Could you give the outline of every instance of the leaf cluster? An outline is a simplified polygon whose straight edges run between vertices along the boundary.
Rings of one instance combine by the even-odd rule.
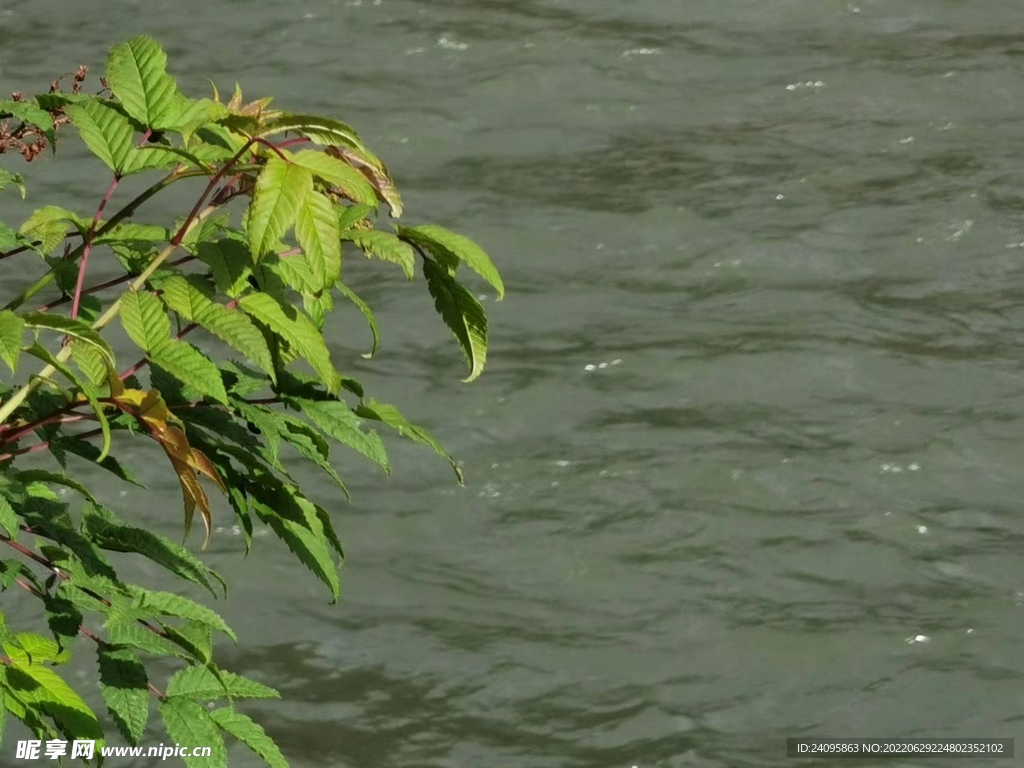
[[[239,699],[275,697],[277,692],[219,668],[213,658],[213,636],[235,634],[214,611],[177,593],[128,583],[114,570],[124,557],[143,559],[217,597],[226,592],[223,579],[190,550],[100,503],[83,479],[83,459],[126,483],[137,483],[127,460],[134,439],[158,444],[180,487],[186,538],[197,512],[209,542],[218,505],[234,516],[249,551],[258,524],[275,533],[337,601],[343,551],[329,509],[307,495],[292,476],[295,461],[310,461],[348,496],[331,451],[340,448],[391,471],[384,443],[373,425],[430,447],[461,474],[455,461],[425,429],[408,421],[396,406],[375,400],[338,367],[341,348],[324,335],[336,301],[354,303],[370,327],[374,354],[380,335],[371,307],[345,282],[345,255],[396,264],[411,281],[419,268],[438,314],[453,333],[467,361],[469,382],[480,375],[487,357],[487,318],[481,303],[456,277],[464,265],[503,296],[505,286],[487,254],[472,241],[437,225],[383,226],[402,215],[402,200],[387,168],[349,126],[335,119],[272,110],[270,98],[246,102],[237,86],[231,99],[186,97],[166,68],[166,55],[155,40],[141,35],[110,49],[103,93],[90,96],[77,87],[0,105],[0,117],[18,123],[8,135],[42,135],[53,144],[55,126],[69,124],[106,170],[110,182],[95,209],[84,214],[47,204],[16,227],[0,221],[0,261],[16,258],[36,280],[0,309],[0,362],[11,374],[0,379],[0,551],[0,592],[16,587],[38,598],[44,633],[9,627],[0,612],[0,743],[6,716],[13,715],[43,740],[105,739],[101,721],[58,670],[70,658],[72,640],[85,635],[95,648],[99,688],[109,716],[127,743],[140,743],[154,703],[172,741],[214,746],[214,765],[226,763],[224,735],[239,739],[274,767],[287,763],[261,727],[234,708]],[[190,210],[174,221],[148,220],[145,205],[156,195],[191,178],[203,187]],[[115,354],[106,334],[117,323],[138,350],[128,361]],[[155,179],[140,195],[117,204],[123,179],[144,173]],[[168,680],[153,680],[148,662],[155,658],[178,660],[179,668]],[[93,284],[88,273],[98,259],[119,277]],[[26,190],[23,176],[0,167],[0,186]],[[53,466],[24,465],[25,456],[46,451]]]

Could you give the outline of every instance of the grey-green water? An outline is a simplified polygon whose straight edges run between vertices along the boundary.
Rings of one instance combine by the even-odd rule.
[[[427,293],[382,269],[359,269],[355,287],[380,310],[385,351],[370,365],[357,358],[367,341],[356,315],[338,319],[336,353],[353,372],[435,431],[464,462],[469,485],[460,491],[447,468],[421,451],[394,444],[395,477],[385,482],[355,460],[343,463],[356,502],[335,507],[348,553],[343,602],[336,607],[284,549],[263,538],[247,562],[229,529],[215,538],[210,558],[233,582],[223,612],[244,640],[220,651],[224,665],[282,689],[285,701],[254,708],[295,766],[588,768],[786,765],[785,736],[1016,736],[1024,716],[1024,520],[1021,516],[1024,448],[1024,190],[1021,7],[1010,0],[693,0],[368,0],[345,2],[40,2],[0,8],[0,92],[38,87],[81,62],[100,67],[106,45],[140,31],[160,37],[182,84],[198,93],[207,75],[227,89],[237,78],[251,96],[273,93],[288,109],[331,112],[355,124],[395,172],[412,218],[455,226],[483,242],[507,276],[508,300],[491,302],[493,345],[488,373],[472,387],[459,384],[460,361],[440,322],[426,323]],[[86,207],[107,182],[70,147],[62,166],[37,168],[33,191],[46,201]],[[179,535],[180,501],[164,473],[152,472],[154,493],[105,491],[123,513]],[[29,279],[4,272],[0,300]],[[258,764],[238,750],[231,765]],[[7,197],[3,214],[25,213]]]

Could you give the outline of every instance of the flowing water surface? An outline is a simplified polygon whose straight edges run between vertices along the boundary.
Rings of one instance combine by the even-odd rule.
[[[435,432],[464,463],[468,487],[459,490],[448,468],[424,451],[393,443],[394,477],[387,481],[356,459],[342,461],[354,504],[310,474],[315,494],[334,509],[348,554],[340,605],[270,537],[246,561],[224,506],[209,558],[233,585],[222,611],[243,641],[219,649],[225,666],[281,689],[285,700],[252,707],[297,768],[786,766],[786,736],[946,737],[1015,736],[1024,721],[1024,474],[1024,163],[1024,44],[1019,3],[1009,0],[402,0],[6,2],[0,7],[0,92],[38,88],[83,62],[100,70],[107,45],[141,31],[159,37],[184,88],[201,95],[210,76],[226,91],[238,79],[248,96],[274,94],[287,109],[335,114],[354,124],[396,175],[411,219],[448,224],[483,242],[506,276],[508,299],[485,301],[493,325],[490,368],[475,385],[460,384],[461,362],[421,283],[405,287],[397,269],[348,261],[351,284],[378,309],[385,347],[372,363],[359,358],[369,339],[356,313],[341,313],[331,328],[336,355],[347,370]],[[153,493],[97,484],[123,515],[180,536],[181,497],[154,454],[134,456]],[[30,190],[41,199],[87,211],[106,187],[105,173],[69,141],[61,164],[34,164]],[[16,294],[32,277],[4,271],[0,301]],[[0,211],[11,222],[30,210],[7,194]],[[260,764],[243,750],[231,751],[233,767]],[[21,603],[5,607],[12,623],[31,614]],[[180,213],[171,199],[152,215]]]

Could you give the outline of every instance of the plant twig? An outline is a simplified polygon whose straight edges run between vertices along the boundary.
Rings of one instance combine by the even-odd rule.
[[[99,205],[94,215],[89,229],[84,239],[76,285],[71,312],[71,318],[75,320],[78,316],[81,298],[90,254],[98,225],[105,207],[112,197],[121,179],[120,173],[115,173],[113,179]]]

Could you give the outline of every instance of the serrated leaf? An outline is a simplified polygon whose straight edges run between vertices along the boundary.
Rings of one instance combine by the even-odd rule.
[[[182,578],[204,587],[217,597],[208,576],[212,576],[225,586],[219,576],[200,561],[186,548],[148,530],[119,523],[108,515],[100,514],[98,506],[87,505],[83,511],[82,531],[99,547],[108,551],[139,554],[151,562],[164,568]]]
[[[169,338],[170,324],[163,304],[154,294],[144,291],[127,291],[122,297],[120,314],[122,324],[129,336],[146,354],[152,363],[161,367],[184,384],[223,403],[227,404],[227,396],[217,366],[195,348],[186,342]]]
[[[274,489],[266,488],[255,488],[251,506],[258,517],[268,525],[310,571],[329,587],[332,595],[332,603],[337,601],[340,591],[336,562],[332,559],[329,538],[325,532],[323,522],[319,517],[313,504],[306,499],[292,486],[281,486]]]
[[[351,301],[360,311],[366,320],[371,332],[372,338],[372,347],[370,353],[364,353],[362,357],[367,358],[371,358],[377,351],[379,344],[379,328],[377,324],[376,319],[370,307],[353,291],[346,285],[340,281],[337,281],[336,286],[340,293]]]
[[[342,146],[329,146],[324,150],[328,155],[342,159],[357,169],[370,183],[379,199],[389,206],[392,218],[401,218],[403,206],[402,199],[386,167],[379,160],[366,150]]]
[[[416,227],[398,227],[399,237],[416,244],[430,253],[449,276],[453,276],[459,264],[464,263],[492,286],[496,290],[499,301],[503,298],[505,290],[501,277],[488,256],[475,242],[468,238],[436,225],[423,225]]]
[[[350,229],[363,229],[369,227],[368,217],[374,213],[375,207],[367,205],[351,205],[349,206],[337,206],[336,210],[338,214],[339,229],[343,231]]]
[[[423,269],[429,291],[434,300],[436,310],[457,339],[470,367],[470,374],[463,382],[471,382],[479,376],[485,366],[487,346],[487,324],[486,315],[477,298],[451,277],[444,269],[431,259],[423,258]]]
[[[152,37],[138,36],[111,48],[107,61],[106,77],[109,88],[130,116],[146,127],[155,130],[174,128],[179,122],[183,112],[184,102],[174,79],[166,71],[166,55],[160,46]]]
[[[334,207],[330,200],[319,192],[311,191],[299,211],[295,227],[295,234],[299,244],[303,249],[306,261],[310,265],[318,292],[333,285],[339,278],[341,273],[341,255],[340,232]]]
[[[12,117],[24,123],[40,128],[52,147],[55,143],[55,133],[53,120],[49,112],[39,107],[36,103],[29,101],[0,100],[0,120]]]
[[[148,678],[144,665],[136,654],[129,649],[106,645],[96,647],[99,672],[99,686],[107,709],[118,729],[127,742],[134,746],[139,743],[145,731],[149,714],[149,701]]]
[[[119,224],[108,230],[103,234],[94,238],[93,245],[112,243],[137,242],[143,244],[147,243],[164,244],[170,241],[172,235],[168,228],[156,225],[149,225],[130,222]]]
[[[102,406],[97,399],[92,387],[83,382],[68,365],[60,360],[47,349],[38,344],[34,344],[29,347],[25,348],[25,352],[34,356],[53,367],[72,382],[80,391],[81,397],[85,399],[93,410],[102,432],[102,446],[100,451],[99,462],[108,456],[111,445],[111,434],[110,425]]]
[[[213,301],[205,295],[198,285],[199,277],[174,275],[161,282],[162,298],[167,305],[189,322],[194,322],[215,335],[268,373],[273,381],[276,375],[270,351],[264,336],[249,317],[241,311],[229,309]]]
[[[71,358],[85,375],[89,382],[98,387],[107,382],[109,369],[102,354],[95,347],[76,339],[71,343]]]
[[[411,422],[403,416],[396,406],[371,399],[367,402],[362,403],[354,409],[356,415],[381,422],[395,430],[398,434],[415,442],[429,446],[439,455],[447,460],[451,465],[456,474],[460,485],[463,485],[463,474],[453,458],[443,447],[426,429]]]
[[[250,249],[257,261],[266,254],[271,252],[284,235],[295,223],[300,210],[313,190],[311,171],[301,166],[286,162],[274,154],[268,158],[266,165],[257,178],[252,201],[246,223],[247,236]]]
[[[286,397],[286,401],[297,409],[328,436],[349,447],[381,466],[390,475],[390,465],[383,442],[376,432],[363,430],[356,414],[343,401],[320,400]]]
[[[374,257],[396,263],[401,267],[409,281],[413,278],[415,266],[415,252],[411,246],[393,234],[376,230],[355,230],[342,231],[340,239],[352,242],[366,254],[367,258]]]
[[[69,226],[76,228],[81,232],[87,225],[74,213],[58,206],[48,205],[33,212],[30,217],[20,226],[20,234],[31,241],[39,241],[33,248],[43,255],[51,254],[65,239]]]
[[[30,240],[21,235],[4,223],[0,221],[0,251],[25,247],[33,247]]]
[[[66,664],[71,658],[71,653],[66,648],[62,648],[58,643],[51,639],[28,633],[18,633],[15,637],[14,646],[25,652],[26,656],[33,664],[47,662],[57,665]]]
[[[51,313],[31,312],[21,315],[28,327],[51,330],[80,340],[98,350],[112,368],[115,364],[114,353],[108,342],[85,322]]]
[[[16,371],[21,352],[25,325],[24,321],[20,316],[9,310],[2,310],[0,314],[0,359],[4,360],[10,368],[13,374]]]
[[[330,359],[330,353],[322,335],[308,317],[291,305],[280,303],[270,296],[262,293],[244,295],[239,301],[240,306],[251,316],[279,336],[303,358],[317,373],[329,392],[337,393],[340,387],[340,379]]]
[[[0,495],[0,526],[9,538],[16,541],[20,524],[15,510],[9,501],[4,497]]]
[[[19,189],[23,201],[26,195],[26,188],[24,182],[24,177],[20,174],[14,173],[0,167],[0,192],[12,183]],[[0,236],[0,248],[5,248],[10,246],[4,244],[4,240]]]
[[[327,182],[339,191],[347,198],[358,204],[376,207],[377,199],[375,190],[366,177],[346,162],[320,151],[312,150],[303,150],[295,153],[290,157],[291,161],[308,169],[317,177]]]
[[[76,480],[44,469],[34,468],[11,473],[9,475],[19,482],[25,484],[36,482],[60,485],[76,491],[89,501],[95,502],[95,499],[87,487]]]
[[[65,733],[73,733],[79,738],[103,741],[103,731],[95,715],[76,692],[55,672],[47,666],[33,663],[25,652],[6,643],[4,647],[10,660],[7,670],[7,680],[10,687],[17,691],[18,697],[22,702],[35,704],[53,719],[58,728]]]
[[[379,160],[370,155],[354,130],[349,126],[337,120],[308,115],[287,114],[268,121],[260,132],[260,136],[265,137],[284,132],[293,132],[302,134],[317,144],[328,146],[345,146],[360,150],[365,153],[379,164]]]
[[[197,250],[198,257],[209,266],[216,282],[218,289],[230,297],[235,298],[249,287],[248,279],[252,272],[251,266],[252,256],[242,242],[228,237],[215,242],[199,242]]]
[[[159,712],[169,735],[174,743],[198,745],[211,748],[211,755],[203,757],[181,756],[187,768],[204,768],[227,765],[227,751],[217,726],[210,718],[205,708],[193,701],[182,698],[167,698],[159,703]]]
[[[210,609],[182,596],[166,592],[135,588],[135,596],[134,607],[140,610],[161,615],[173,616],[205,624],[222,633],[237,642],[237,636],[218,614]]]
[[[193,346],[184,341],[169,340],[167,344],[153,350],[148,354],[152,363],[164,369],[187,386],[222,403],[227,404],[227,396],[219,370],[215,363]]]
[[[79,132],[87,147],[114,172],[124,175],[126,170],[128,158],[133,148],[133,140],[134,132],[127,118],[113,107],[95,98],[87,98],[65,108],[66,113]]]
[[[168,682],[165,692],[167,696],[183,697],[202,702],[219,700],[227,698],[238,699],[275,699],[280,698],[279,692],[267,686],[239,675],[220,669],[218,678],[207,666],[194,665],[178,671]]]
[[[113,616],[104,625],[109,643],[116,645],[130,647],[146,653],[158,656],[169,656],[187,659],[191,659],[191,654],[187,653],[169,640],[155,633],[138,622],[137,618],[130,616]]]
[[[314,323],[318,330],[323,331],[324,323],[327,316],[334,308],[333,296],[327,291],[325,291],[318,296],[306,295],[303,296],[303,307]]]
[[[168,639],[188,652],[194,660],[204,664],[210,663],[212,658],[213,640],[213,631],[211,627],[195,622],[187,622],[173,627],[169,625],[162,626]]]
[[[255,754],[261,758],[271,768],[289,768],[288,764],[278,747],[266,733],[261,726],[245,715],[237,712],[230,707],[226,707],[210,712],[210,718],[219,728],[243,743]]]
[[[162,302],[153,294],[147,291],[126,291],[121,298],[120,320],[130,339],[147,354],[151,350],[168,343],[170,335],[170,323]]]

